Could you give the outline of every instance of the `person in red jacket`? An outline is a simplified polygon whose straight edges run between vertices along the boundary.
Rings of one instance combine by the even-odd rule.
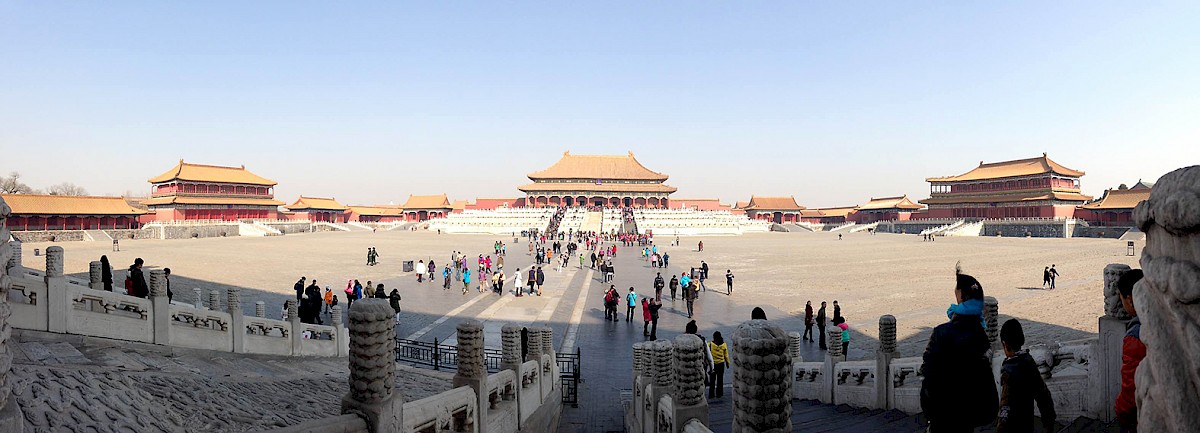
[[[1122,303],[1125,309],[1132,317],[1131,321],[1127,324],[1127,331],[1122,343],[1122,351],[1121,380],[1120,391],[1116,399],[1114,408],[1116,415],[1116,419],[1122,431],[1137,432],[1137,404],[1135,398],[1136,385],[1135,380],[1135,373],[1140,363],[1146,355],[1146,347],[1140,338],[1140,321],[1137,315],[1132,295],[1135,283],[1142,279],[1143,271],[1139,269],[1133,269],[1121,276],[1117,283]]]

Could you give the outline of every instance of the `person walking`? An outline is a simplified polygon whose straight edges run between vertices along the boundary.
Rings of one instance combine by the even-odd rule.
[[[707,343],[707,351],[712,361],[712,378],[708,384],[708,399],[723,398],[724,378],[724,373],[727,367],[731,364],[731,360],[727,346],[720,331],[714,331],[712,341]]]
[[[920,402],[931,432],[971,432],[976,427],[988,424],[996,419],[999,404],[990,360],[987,356],[990,344],[984,329],[986,325],[983,318],[984,291],[980,283],[972,276],[956,272],[955,298],[957,302],[946,311],[950,321],[935,327],[930,336],[923,357],[921,373],[924,377],[920,392]]]
[[[657,274],[653,283],[653,286],[655,290],[655,298],[661,303],[662,291],[665,286],[665,282],[661,275],[661,272],[657,273]]]
[[[347,301],[347,307],[353,303],[354,297],[354,292],[355,290],[353,284],[355,280],[348,280],[346,288],[344,289],[344,293],[346,297]]]
[[[541,267],[538,267],[537,270],[536,278],[537,292],[537,296],[542,296],[542,289],[545,279],[545,275]]]
[[[1047,267],[1044,267],[1043,276],[1043,288],[1047,288],[1050,284],[1051,282],[1051,278],[1050,269],[1047,265]]]
[[[143,270],[144,260],[141,258],[136,258],[134,262],[129,268],[127,279],[127,293],[135,297],[144,298],[148,297],[149,291],[144,275]]]
[[[631,286],[627,295],[626,294],[627,308],[626,321],[631,323],[633,314],[638,304],[638,296],[633,287]]]
[[[1000,331],[1000,337],[1006,358],[1002,363],[1000,404],[997,423],[997,433],[1034,432],[1034,402],[1038,407],[1045,432],[1056,431],[1055,425],[1056,415],[1052,396],[1039,371],[1037,364],[1027,350],[1022,350],[1025,340],[1023,330],[1018,319],[1010,319],[1003,324]]]
[[[393,288],[388,297],[390,306],[394,311],[395,319],[396,323],[399,323],[400,317],[401,308],[400,306],[401,296],[396,288]]]
[[[703,242],[699,240],[698,245],[698,252],[703,252],[704,246]]]
[[[466,295],[469,289],[470,283],[471,274],[470,269],[464,268],[462,274],[463,272],[463,286],[462,295]]]
[[[825,331],[827,318],[826,313],[826,302],[822,301],[816,317],[816,323],[818,328],[819,350],[827,350],[826,335]]]
[[[443,284],[444,290],[449,290],[451,284],[450,279],[451,273],[449,265],[445,265],[442,272],[444,281]]]
[[[523,287],[522,278],[523,274],[520,269],[521,268],[516,268],[514,275],[514,288],[515,296],[520,297],[523,293]]]
[[[832,319],[836,324],[842,320],[841,308],[837,300],[833,300],[833,308],[834,310]]]
[[[681,288],[683,292],[683,297],[686,303],[688,318],[692,318],[694,313],[694,302],[697,296],[697,290],[694,289],[692,284],[689,279],[687,284],[681,284]],[[685,274],[684,278],[687,278]]]
[[[327,314],[331,313],[333,294],[330,287],[326,286],[326,289],[324,295],[325,313]]]
[[[429,281],[433,282],[436,270],[436,266],[433,260],[434,259],[430,259],[426,265],[427,273],[427,277]]]
[[[387,299],[387,293],[385,290],[384,284],[380,283],[376,285],[376,288],[374,294],[374,298],[379,299]]]
[[[802,339],[810,342],[813,341],[812,334],[812,330],[814,322],[814,314],[812,306],[810,301],[806,301],[804,321],[805,325],[805,330]]]
[[[417,264],[415,268],[415,272],[417,279],[417,283],[422,283],[425,275],[427,271],[426,266],[423,260],[420,260]]]
[[[615,285],[610,285],[610,288],[605,293],[604,301],[605,309],[605,321],[618,321],[616,311],[619,295],[615,289]]]
[[[296,294],[296,299],[298,303],[302,299],[304,294],[306,277],[302,276],[294,285],[294,290]]]
[[[726,276],[727,282],[727,295],[731,295],[733,288],[733,282],[735,277],[731,270],[727,270]]]
[[[101,265],[101,276],[104,289],[106,291],[113,292],[113,281],[111,265],[106,255],[102,255],[100,259]]]
[[[1050,290],[1055,289],[1055,284],[1056,280],[1059,275],[1058,271],[1056,269],[1054,264],[1052,264],[1049,271],[1050,273]]]
[[[536,284],[537,273],[535,268],[531,267],[528,273],[528,277],[526,281],[528,288],[528,294],[532,296],[535,292],[534,288]]]

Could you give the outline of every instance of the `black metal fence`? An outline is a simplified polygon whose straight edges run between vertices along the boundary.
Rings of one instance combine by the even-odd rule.
[[[421,366],[432,367],[435,371],[444,368],[452,369],[457,368],[457,346],[442,344],[436,338],[432,343],[420,341],[403,339],[396,339],[395,347],[396,361]],[[484,348],[485,365],[489,373],[495,373],[500,371],[501,355],[502,351],[498,349]]]
[[[582,381],[581,376],[581,353],[578,347],[574,353],[556,353],[556,361],[560,371],[560,377],[562,389],[562,403],[566,404],[570,404],[574,407],[578,407],[578,397],[579,383]]]

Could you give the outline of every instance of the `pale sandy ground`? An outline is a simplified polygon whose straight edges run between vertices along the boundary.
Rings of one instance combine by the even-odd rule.
[[[681,247],[667,247],[673,269],[706,259],[711,268],[710,288],[724,288],[724,270],[731,268],[737,276],[734,296],[702,295],[700,316],[723,326],[748,318],[750,306],[764,306],[771,318],[790,330],[800,330],[805,301],[839,300],[853,332],[851,359],[869,357],[874,348],[880,314],[896,315],[901,354],[919,356],[930,328],[946,320],[945,310],[953,300],[955,262],[983,283],[986,294],[999,299],[1001,320],[1016,316],[1024,322],[1028,341],[1038,343],[1094,337],[1103,307],[1102,270],[1107,263],[1122,263],[1137,267],[1137,257],[1126,256],[1125,242],[1111,239],[940,238],[935,242],[922,242],[918,236],[854,233],[839,241],[836,233],[767,233],[732,237],[683,238]],[[452,249],[474,254],[489,252],[496,237],[396,232],[340,232],[291,235],[279,237],[125,241],[122,253],[109,252],[110,246],[100,242],[61,243],[66,250],[66,273],[87,277],[87,263],[107,253],[118,271],[137,257],[144,257],[149,265],[172,267],[174,273],[207,290],[227,284],[287,295],[300,274],[317,279],[322,286],[344,287],[347,277],[397,283],[406,294],[423,289],[401,274],[398,261],[433,257],[441,266]],[[408,303],[410,310],[438,317],[455,306],[447,301]],[[1042,268],[1054,263],[1061,274],[1055,291],[1041,290]],[[24,261],[27,267],[44,268],[42,258],[33,256],[33,248],[45,249],[49,244],[26,243]],[[375,245],[382,255],[380,267],[364,267],[366,247]],[[705,241],[705,252],[695,252],[696,240]],[[524,242],[509,253],[524,253]],[[124,273],[115,271],[118,286]],[[660,245],[672,241],[659,238]]]

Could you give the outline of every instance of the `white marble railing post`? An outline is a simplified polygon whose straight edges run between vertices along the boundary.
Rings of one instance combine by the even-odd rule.
[[[339,304],[332,307],[331,313],[331,317],[335,331],[338,348],[337,352],[339,357],[344,357],[348,355],[349,345],[347,330],[343,320],[343,306]]]
[[[484,335],[483,324],[475,320],[466,320],[459,323],[457,327],[457,370],[452,382],[454,388],[465,386],[471,387],[475,391],[476,401],[476,408],[475,413],[470,415],[477,433],[486,433],[489,390],[487,382],[487,372],[484,354]]]
[[[265,318],[266,311],[265,308],[265,301],[255,301],[255,316],[259,318]]]
[[[1147,200],[1137,204],[1132,217],[1147,239],[1139,262],[1145,274],[1133,291],[1133,300],[1141,325],[1140,336],[1146,347],[1146,355],[1135,373],[1138,430],[1146,432],[1192,432],[1200,422],[1200,402],[1195,396],[1200,383],[1200,318],[1200,165],[1174,170],[1160,178]]]
[[[200,287],[193,288],[194,298],[194,304],[193,304],[196,309],[204,309],[203,298],[203,292]]]
[[[986,334],[988,338],[992,352],[1002,352],[1002,347],[998,337],[999,335],[998,310],[998,300],[994,297],[988,296],[984,298],[984,318],[987,325]]]
[[[171,344],[171,316],[169,299],[167,295],[166,278],[164,271],[160,269],[149,270],[149,294],[152,305],[151,316],[155,344],[167,345]]]
[[[233,353],[245,353],[245,342],[246,336],[245,317],[242,311],[240,288],[232,287],[226,288],[227,300],[227,310],[231,317],[230,327],[232,335]]]
[[[739,325],[732,336],[733,386],[734,396],[733,433],[792,432],[790,391],[793,366],[788,351],[788,337],[782,329],[764,320],[750,320]]]
[[[25,421],[23,414],[15,398],[10,398],[12,394],[12,380],[7,376],[10,370],[13,353],[8,347],[8,341],[11,334],[11,325],[7,322],[12,312],[8,303],[8,292],[11,288],[12,279],[9,275],[10,270],[23,272],[18,266],[14,266],[12,260],[14,254],[13,243],[9,241],[10,233],[5,224],[11,213],[10,208],[0,196],[0,431],[18,433],[23,433]]]
[[[633,344],[634,365],[633,372],[633,400],[629,418],[626,423],[626,429],[631,433],[639,433],[643,431],[644,425],[644,408],[650,398],[646,393],[646,386],[652,382],[651,357],[649,349],[650,342],[638,342]]]
[[[709,413],[708,402],[705,396],[704,378],[707,367],[704,351],[708,349],[697,335],[684,334],[676,337],[673,341],[676,390],[674,394],[674,415],[672,419],[677,426],[685,425],[690,419],[696,419],[706,426],[709,422]]]
[[[214,311],[220,311],[220,298],[221,294],[219,290],[214,289],[209,292],[209,310]]]
[[[8,247],[10,254],[9,258],[4,262],[9,276],[22,276],[24,273],[22,249],[22,242],[14,239],[14,240],[8,242]]]
[[[521,354],[521,327],[516,325],[506,324],[502,328],[501,332],[502,354],[502,359],[500,368],[503,370],[512,370],[520,377],[520,367],[522,363]]]
[[[342,400],[342,414],[356,414],[364,419],[371,433],[403,432],[403,395],[395,389],[394,312],[386,300],[367,298],[355,302],[349,313],[350,348],[349,352],[350,390]],[[295,300],[289,300],[289,316],[295,317]],[[292,323],[299,323],[297,318]]]
[[[297,301],[290,299],[285,302],[287,313],[287,320],[290,328],[289,335],[291,339],[292,354],[296,355],[301,353],[301,346],[303,342],[302,327],[298,314],[298,306]]]
[[[1089,376],[1089,384],[1094,391],[1089,406],[1104,422],[1110,422],[1115,418],[1114,403],[1120,388],[1120,370],[1122,362],[1122,344],[1130,317],[1120,300],[1117,280],[1131,269],[1127,264],[1108,264],[1103,271],[1105,315],[1098,317],[1098,338],[1094,352],[1097,359],[1094,365],[1099,370]]]
[[[89,288],[96,290],[104,290],[102,274],[103,264],[99,261],[91,261],[89,264]]]
[[[670,395],[674,392],[675,372],[673,343],[668,340],[659,340],[648,343],[651,363],[649,376],[651,380],[643,407],[643,433],[656,433],[657,418],[656,414],[659,403],[663,396]]]
[[[880,343],[876,355],[875,385],[876,389],[876,408],[885,409],[892,409],[892,403],[890,399],[892,382],[890,378],[889,369],[891,362],[896,356],[896,318],[891,315],[884,315],[879,318],[879,339]]]
[[[46,269],[44,280],[47,290],[47,302],[48,332],[67,333],[68,317],[73,308],[67,294],[67,284],[63,272],[64,250],[59,246],[51,246],[46,249]]]
[[[835,368],[838,363],[846,361],[846,357],[842,352],[842,330],[836,326],[827,329],[828,348],[824,361],[822,381],[821,402],[831,404],[837,400],[834,394],[837,375]]]

